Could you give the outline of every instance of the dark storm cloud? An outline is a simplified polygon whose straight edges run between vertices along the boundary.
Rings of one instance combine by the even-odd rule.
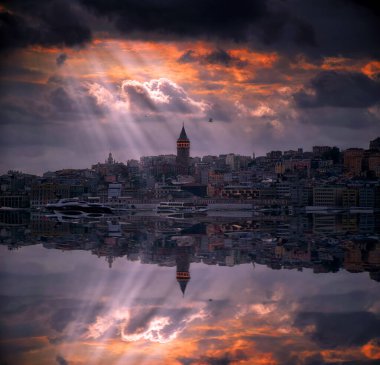
[[[63,87],[59,87],[51,91],[51,92],[48,97],[50,104],[51,105],[59,112],[70,112],[74,110],[75,109],[75,105],[74,101]]]
[[[213,119],[214,121],[225,122],[232,122],[237,114],[237,112],[236,108],[232,103],[228,102],[224,102],[216,98],[210,98],[208,101],[210,105],[210,107],[208,111],[208,117]]]
[[[58,55],[56,59],[56,63],[58,66],[62,66],[64,64],[68,57],[67,54],[63,53],[62,53]]]
[[[215,83],[208,83],[203,85],[203,88],[210,91],[217,90],[222,90],[225,86],[226,85]]]
[[[23,82],[4,82],[0,90],[0,124],[22,124],[25,122],[32,122],[36,125],[46,122],[53,123],[63,118],[71,118],[74,113],[78,118],[89,113],[96,115],[101,115],[103,111],[96,103],[95,98],[88,94],[85,88],[79,83],[71,86],[69,92],[64,79],[56,79],[54,83],[50,78],[47,83],[43,84]]]
[[[314,58],[325,56],[379,56],[380,24],[377,13],[357,1],[340,0],[336,1],[310,1],[306,2],[299,0],[286,1],[240,0],[232,2],[225,0],[219,1],[217,5],[211,0],[189,0],[181,1],[165,0],[158,2],[153,0],[139,1],[134,0],[118,1],[99,1],[81,0],[90,11],[95,11],[98,16],[107,16],[121,33],[129,38],[146,39],[184,39],[228,40],[249,43],[253,49],[274,50],[294,55],[303,52]]]
[[[44,0],[37,3],[34,1],[23,1],[18,0],[5,2],[6,9],[0,13],[0,50],[4,50],[31,45],[54,46],[80,46],[90,41],[92,37],[90,28],[84,18],[83,13],[79,6],[74,2],[69,2],[61,0],[51,1]]]
[[[190,63],[197,62],[199,59],[199,55],[193,50],[189,50],[182,54],[178,60],[179,63]]]
[[[122,1],[80,0],[66,2],[62,0],[51,1],[45,0],[37,2],[30,0],[5,1],[6,10],[0,13],[1,28],[0,39],[1,48],[23,47],[32,44],[66,46],[84,45],[91,40],[93,32],[99,30],[106,31],[110,37],[125,37],[129,39],[162,40],[197,39],[216,41],[230,41],[247,44],[254,50],[273,50],[292,55],[303,53],[317,59],[326,56],[344,56],[353,57],[364,56],[375,57],[380,55],[380,27],[379,14],[368,1],[342,0],[333,1],[323,0],[313,0],[306,2],[299,0],[280,1],[276,0],[269,2],[262,0],[221,0],[217,4],[212,0],[185,0],[181,1],[167,0],[126,0]]]
[[[67,325],[77,317],[78,313],[78,308],[60,308],[52,314],[51,321],[51,327],[55,330],[59,332],[62,332]]]
[[[99,315],[104,312],[106,306],[102,303],[82,300],[67,299],[60,297],[34,295],[23,295],[1,296],[0,312],[2,316],[0,323],[0,339],[14,340],[9,342],[5,345],[0,343],[0,352],[4,355],[10,355],[39,348],[47,347],[44,341],[35,341],[31,339],[46,336],[51,344],[57,344],[67,341],[79,339],[86,331],[89,324],[94,322]],[[16,276],[15,280],[20,288],[20,293],[27,293],[31,291],[35,292],[31,286],[27,285],[28,289],[24,289],[25,280],[41,283],[44,280],[49,283],[52,279],[52,286],[62,283],[63,277],[72,287],[72,278],[66,278],[63,276],[59,280],[60,274],[49,274],[49,278],[45,275],[30,275],[31,272]],[[70,326],[70,334],[66,331],[66,326]],[[56,360],[60,364],[65,364]],[[25,341],[22,339],[29,339]]]
[[[219,48],[219,49],[213,51],[207,54],[203,55],[197,54],[195,51],[191,50],[186,51],[178,60],[179,63],[191,63],[198,62],[202,64],[216,64],[228,67],[233,65],[239,67],[243,67],[247,65],[247,62],[243,61],[236,57],[231,56],[228,52],[223,49]]]
[[[13,63],[9,64],[10,63],[2,62],[0,60],[0,73],[8,78],[13,78],[17,77],[22,78],[42,78],[46,76],[46,74],[42,71],[24,67],[20,67],[19,65]]]
[[[352,108],[366,108],[372,106],[380,101],[380,81],[372,79],[361,73],[355,72],[351,72],[323,71],[315,76],[310,82],[306,89],[302,90],[294,95],[294,99],[298,107],[303,108],[323,107],[326,106]]]
[[[300,312],[295,319],[295,326],[302,329],[310,325],[316,326],[311,333],[311,339],[324,348],[332,348],[350,346],[361,346],[365,344],[370,340],[380,336],[380,319],[374,314],[370,312],[325,313],[314,312]]]
[[[50,107],[44,99],[46,89],[44,85],[24,82],[3,82],[0,88],[0,124],[2,128],[9,125],[17,128],[25,124],[34,124],[34,126],[46,123],[46,117],[49,112]]]
[[[348,361],[340,362],[339,365],[380,365],[380,361],[379,360],[375,360],[359,359],[361,360],[353,361]],[[336,365],[336,362],[330,362],[326,363],[318,364],[319,365]]]
[[[277,362],[282,365],[292,365],[296,364],[300,365],[304,365],[298,353],[300,351],[300,347],[298,343],[288,343],[286,335],[275,337],[269,335],[257,334],[256,335],[244,336],[244,339],[255,345],[255,348],[260,349],[260,353],[272,353],[272,355]]]
[[[90,9],[94,9],[99,15],[107,15],[111,17],[120,31],[130,36],[146,38],[161,38],[165,39],[187,37],[191,38],[196,37],[225,38],[236,40],[247,39],[247,31],[251,24],[266,13],[265,1],[259,0],[237,0],[233,4],[227,0],[220,0],[216,6],[214,0],[186,0],[182,1],[166,0],[158,1],[152,0],[138,1],[134,0],[116,1],[97,1],[83,0],[82,3],[86,4]]]
[[[321,354],[317,354],[313,355],[306,357],[304,361],[303,360],[303,365],[321,365],[325,364],[325,363]]]
[[[69,365],[68,361],[66,359],[59,355],[56,356],[56,361],[58,365]]]
[[[324,129],[326,133],[329,133],[333,139],[337,141],[341,140],[352,141],[353,139],[359,142],[360,134],[366,131],[372,130],[372,134],[377,134],[376,130],[379,128],[379,118],[374,114],[367,111],[367,109],[359,108],[347,108],[325,107],[319,108],[307,108],[299,109],[300,113],[298,116],[299,121],[306,126],[309,125],[314,125]],[[343,130],[346,130],[346,135],[342,134]],[[368,141],[368,134],[366,138]]]
[[[64,83],[60,84],[49,82],[45,84],[39,84],[20,82],[4,82],[0,90],[0,144],[4,149],[16,146],[29,147],[63,146],[73,140],[75,133],[67,124],[80,126],[80,122],[96,116],[102,116],[104,111],[101,107],[97,105],[95,99],[86,92],[80,84],[72,85],[69,92]]]
[[[303,312],[308,312],[321,311],[322,309],[326,312],[354,312],[362,310],[362,309],[371,307],[376,301],[380,301],[380,293],[370,293],[358,290],[359,291],[355,291],[344,293],[339,293],[323,295],[308,296],[301,299],[299,303]]]
[[[243,66],[247,64],[237,58],[232,56],[226,51],[222,49],[218,49],[210,53],[204,57],[204,61],[205,61],[210,64],[218,64],[226,66],[229,66],[233,64],[238,64],[236,65]]]
[[[185,357],[175,359],[179,362],[184,365],[189,365],[196,364],[200,363],[210,365],[227,365],[242,361],[245,361],[249,359],[246,353],[239,349],[232,352],[227,352],[218,357],[202,356],[198,358],[185,358]]]
[[[260,349],[260,353],[271,353],[274,359],[281,365],[331,365],[335,362],[324,361],[322,355],[318,353],[305,357],[303,343],[290,341],[287,334],[282,335],[275,338],[268,335],[257,334],[252,336],[246,336],[243,338],[253,344],[255,348]],[[318,337],[319,333],[328,327],[316,329],[319,330],[318,334],[315,332],[311,334],[313,340],[315,340],[319,346],[321,351],[327,347],[329,348],[342,346],[343,348],[356,345],[351,343],[346,343],[342,341],[333,346],[325,346],[330,337],[322,342],[315,339],[314,337]],[[307,322],[304,318],[306,311],[301,314],[302,327],[297,324],[295,325],[299,328],[303,328],[316,323],[317,322],[308,318]],[[373,362],[371,361],[362,360],[357,362],[343,362],[339,364],[349,365],[366,364],[373,364]],[[330,327],[332,327],[338,323],[334,320]],[[307,312],[307,314],[313,313],[311,317],[316,313],[314,312]],[[366,326],[367,322],[362,325]],[[347,316],[353,312],[346,314]],[[346,328],[350,328],[348,324]],[[298,321],[299,317],[295,319]],[[320,315],[323,313],[317,313]],[[347,336],[351,336],[348,333]],[[331,337],[334,336],[330,334]]]

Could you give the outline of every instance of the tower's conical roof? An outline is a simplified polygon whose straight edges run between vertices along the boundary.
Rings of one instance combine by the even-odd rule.
[[[187,287],[188,280],[180,280],[182,281],[178,281],[182,294],[185,295],[186,285]]]
[[[184,125],[183,125],[180,135],[178,139],[181,140],[188,140],[188,138],[185,130]]]

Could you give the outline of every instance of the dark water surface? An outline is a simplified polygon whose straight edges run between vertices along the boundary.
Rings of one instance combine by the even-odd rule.
[[[380,222],[379,216],[366,214],[350,215],[260,216],[245,213],[223,214],[213,216],[169,218],[139,215],[102,218],[84,221],[10,212],[2,213],[0,231],[0,309],[0,365],[93,364],[303,364],[378,364],[380,360]]]

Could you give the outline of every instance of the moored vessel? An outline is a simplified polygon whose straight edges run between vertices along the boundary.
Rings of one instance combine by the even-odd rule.
[[[48,210],[53,211],[77,211],[87,213],[95,213],[112,214],[113,212],[111,208],[102,204],[98,203],[90,203],[85,201],[81,201],[77,198],[72,198],[70,199],[60,199],[57,203],[48,204],[44,207]]]
[[[161,202],[157,205],[156,210],[156,212],[159,213],[193,213],[202,213],[207,211],[208,209],[207,205],[203,204],[196,204],[192,202]]]

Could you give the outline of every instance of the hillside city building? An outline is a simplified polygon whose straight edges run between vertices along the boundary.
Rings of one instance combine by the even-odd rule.
[[[105,203],[115,208],[122,208],[129,204],[156,204],[161,201],[178,200],[176,201],[201,200],[207,204],[250,204],[256,207],[273,207],[291,209],[298,209],[310,206],[341,207],[347,208],[358,207],[373,209],[380,209],[380,160],[379,137],[369,142],[369,149],[359,148],[351,148],[341,151],[336,147],[324,146],[314,146],[312,151],[305,151],[301,148],[285,151],[270,151],[264,156],[244,156],[233,153],[195,157],[190,156],[191,143],[183,124],[176,142],[176,154],[149,156],[143,156],[138,160],[129,159],[125,163],[116,161],[111,151],[103,163],[99,162],[86,169],[68,169],[45,172],[42,177],[11,170],[0,177],[0,206],[19,209],[40,208],[61,198],[71,198],[76,197],[93,202]]]

